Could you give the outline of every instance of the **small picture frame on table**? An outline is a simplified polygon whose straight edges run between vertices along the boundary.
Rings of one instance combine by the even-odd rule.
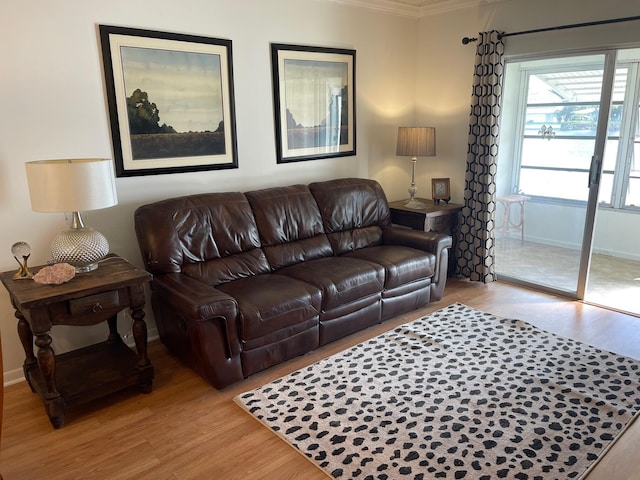
[[[439,204],[441,200],[447,203],[451,200],[450,185],[450,178],[432,178],[432,197],[434,204]]]

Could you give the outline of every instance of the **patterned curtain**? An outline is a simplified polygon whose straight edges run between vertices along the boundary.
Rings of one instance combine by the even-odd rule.
[[[457,273],[474,281],[489,283],[496,280],[494,247],[495,243],[496,187],[499,120],[501,109],[504,63],[504,46],[498,31],[482,32],[477,45],[470,115],[467,163],[465,178],[464,207],[462,211],[457,256]]]

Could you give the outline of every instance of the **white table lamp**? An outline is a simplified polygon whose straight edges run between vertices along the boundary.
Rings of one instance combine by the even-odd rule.
[[[109,253],[109,245],[105,236],[91,228],[84,225],[80,212],[110,207],[117,204],[117,198],[114,179],[113,165],[111,159],[63,159],[26,162],[26,167],[32,210],[40,212],[72,212],[71,228],[62,232],[53,240],[51,248],[52,258],[55,263],[68,263],[76,267],[76,272],[85,272],[97,269],[99,261]]]

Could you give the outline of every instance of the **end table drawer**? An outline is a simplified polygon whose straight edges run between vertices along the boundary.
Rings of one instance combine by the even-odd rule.
[[[81,298],[68,301],[69,308],[69,312],[71,316],[94,314],[119,308],[121,306],[119,292],[117,289],[112,291],[106,292]]]

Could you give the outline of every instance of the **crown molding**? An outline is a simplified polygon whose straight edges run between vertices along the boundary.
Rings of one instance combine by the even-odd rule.
[[[427,0],[410,2],[395,0],[328,0],[328,1],[380,11],[386,13],[412,17],[421,17],[439,14],[466,8],[484,6],[503,2],[509,0]]]
[[[421,16],[421,7],[399,2],[395,0],[328,0],[328,1],[357,7],[361,7],[386,13],[413,17],[417,17]]]
[[[475,8],[504,2],[509,0],[433,0],[435,1],[425,2],[425,5],[420,8],[420,16],[426,16],[439,14],[462,9],[469,8]]]

